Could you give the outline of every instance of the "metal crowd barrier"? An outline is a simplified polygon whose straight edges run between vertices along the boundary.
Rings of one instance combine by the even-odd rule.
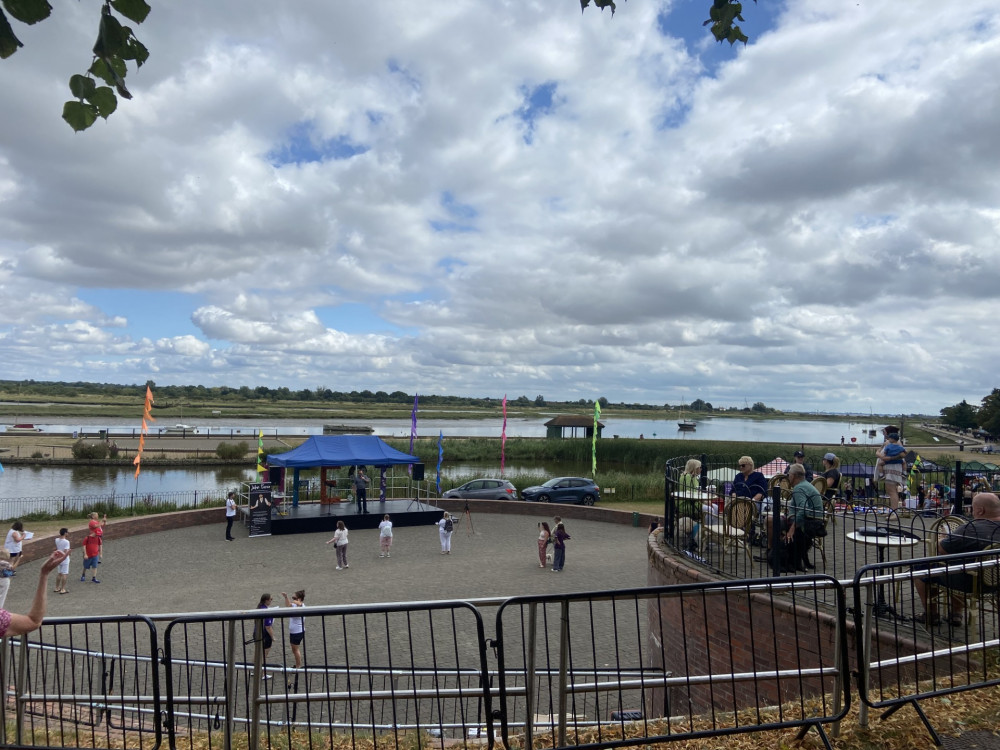
[[[883,720],[905,705],[912,706],[938,746],[942,742],[920,706],[919,701],[952,693],[1000,685],[1000,611],[996,584],[1000,576],[1000,549],[980,552],[881,563],[865,566],[855,574],[852,585],[856,651],[859,656],[858,685],[861,725],[868,725],[868,708],[884,709]],[[937,583],[941,576],[971,576],[979,582],[974,592],[957,597],[965,600],[961,617],[947,605],[953,591]],[[916,586],[925,586],[927,602],[936,605],[937,618],[928,620],[925,605],[914,592]]]
[[[814,727],[829,748],[824,725],[841,720],[848,707],[844,592],[836,580],[816,575],[811,578],[726,582],[501,600],[448,601],[191,614],[180,616],[52,619],[29,637],[7,639],[0,666],[7,688],[3,744],[15,747],[158,748],[159,744],[262,747],[343,743],[425,747],[449,742],[530,747],[542,741],[555,747],[614,746],[797,727],[801,736]],[[289,642],[290,619],[302,616],[305,632],[298,670]],[[833,618],[816,608],[818,589],[840,589]],[[265,652],[262,620],[273,617],[273,646]],[[483,613],[495,610],[496,637],[487,638]]]

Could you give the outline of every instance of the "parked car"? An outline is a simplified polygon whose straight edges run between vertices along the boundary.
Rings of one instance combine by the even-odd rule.
[[[500,479],[485,478],[471,481],[460,486],[446,491],[441,496],[445,498],[479,499],[496,500],[518,500],[518,493],[516,488],[511,482]]]
[[[571,503],[587,505],[593,505],[600,500],[600,489],[592,479],[577,477],[558,477],[549,480],[539,486],[529,487],[521,491],[521,498],[526,501]]]

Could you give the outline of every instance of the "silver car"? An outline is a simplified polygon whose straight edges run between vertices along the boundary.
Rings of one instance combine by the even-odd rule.
[[[449,498],[499,500],[517,500],[519,496],[516,488],[511,482],[501,479],[486,478],[473,480],[453,489],[443,492],[442,497]]]

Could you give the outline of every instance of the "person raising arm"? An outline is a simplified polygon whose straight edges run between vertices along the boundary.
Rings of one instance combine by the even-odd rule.
[[[48,576],[64,560],[68,553],[64,551],[56,550],[45,561],[40,570],[38,586],[31,606],[27,614],[12,613],[4,609],[0,609],[0,637],[26,634],[40,628],[46,612],[46,593]]]

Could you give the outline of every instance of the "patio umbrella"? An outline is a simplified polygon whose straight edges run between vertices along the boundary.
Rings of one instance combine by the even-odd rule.
[[[707,476],[709,480],[720,482],[732,482],[739,471],[735,468],[729,467],[724,467],[707,472]]]
[[[779,456],[758,469],[768,479],[776,475],[786,473],[789,463]]]

